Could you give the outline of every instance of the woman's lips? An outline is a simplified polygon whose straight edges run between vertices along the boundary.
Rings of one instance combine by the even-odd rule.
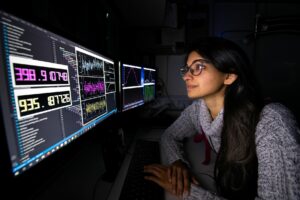
[[[191,90],[197,87],[197,85],[188,85],[186,86],[187,90]]]

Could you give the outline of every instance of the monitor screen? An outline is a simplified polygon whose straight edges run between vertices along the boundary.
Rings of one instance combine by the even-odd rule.
[[[146,68],[147,67],[143,68],[144,72],[144,102],[146,103],[151,101],[155,99],[155,94],[156,74],[156,69]]]
[[[110,59],[57,35],[9,14],[0,11],[0,77],[1,119],[4,126],[6,138],[13,174],[18,175],[63,147],[109,116],[116,112],[116,88],[114,62]],[[133,86],[131,78],[129,84]],[[139,69],[134,68],[135,73]]]
[[[130,65],[126,64],[122,64],[121,67],[121,77],[122,107],[122,111],[124,111],[140,106],[144,104],[144,96],[143,91],[144,79],[143,68],[139,66]]]

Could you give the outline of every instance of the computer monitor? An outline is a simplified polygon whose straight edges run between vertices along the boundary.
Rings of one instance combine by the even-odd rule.
[[[13,174],[18,175],[40,162],[77,138],[117,111],[116,106],[116,89],[114,61],[62,37],[4,12],[0,11],[0,87],[1,109],[0,114],[5,134]]]
[[[150,102],[155,99],[156,87],[155,88],[156,80],[156,70],[151,68],[147,68],[145,67],[143,68],[144,72],[144,101],[145,103]]]
[[[143,68],[140,66],[131,65],[127,64],[121,64],[121,85],[122,101],[121,105],[122,107],[122,111],[125,111],[140,106],[144,104],[144,93],[143,95],[144,79]]]

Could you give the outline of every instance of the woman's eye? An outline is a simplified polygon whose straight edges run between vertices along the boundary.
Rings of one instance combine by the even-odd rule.
[[[196,70],[200,70],[203,66],[203,64],[201,63],[195,63],[194,67],[195,65],[194,69]]]

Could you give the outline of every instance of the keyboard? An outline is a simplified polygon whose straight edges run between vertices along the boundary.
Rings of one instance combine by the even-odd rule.
[[[129,165],[128,171],[124,183],[119,200],[157,200],[164,199],[164,190],[154,182],[150,181],[144,179],[144,174],[143,170],[145,165],[156,163],[160,163],[160,156],[159,143],[155,141],[137,140],[135,146],[131,161]]]

